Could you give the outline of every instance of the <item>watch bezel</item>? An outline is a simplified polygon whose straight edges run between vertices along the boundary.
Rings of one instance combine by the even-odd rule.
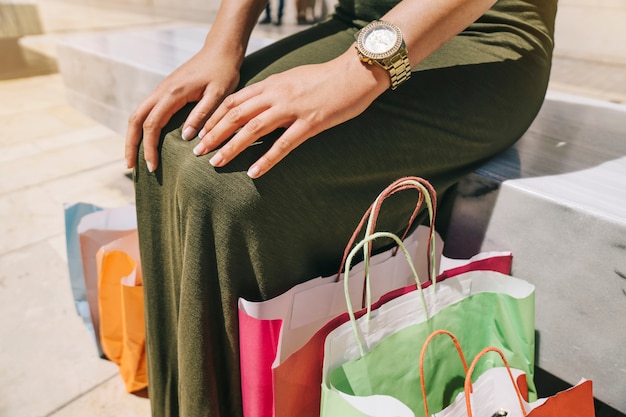
[[[360,30],[357,37],[357,49],[366,57],[373,60],[382,60],[393,56],[399,51],[403,44],[403,37],[400,28],[394,24],[386,21],[377,20],[371,22]],[[383,53],[378,53],[368,50],[365,45],[365,40],[368,34],[380,28],[391,29],[396,33],[396,39],[394,44],[390,49]]]

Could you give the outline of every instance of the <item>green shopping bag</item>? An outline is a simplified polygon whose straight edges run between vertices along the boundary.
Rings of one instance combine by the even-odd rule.
[[[386,304],[369,317],[365,316],[357,320],[349,310],[351,321],[331,332],[325,340],[321,413],[321,417],[351,417],[355,416],[382,417],[411,417],[423,415],[423,401],[420,395],[419,358],[421,345],[435,330],[446,329],[457,336],[467,356],[474,356],[488,345],[499,347],[509,358],[512,366],[525,372],[529,377],[529,396],[532,400],[536,395],[532,377],[534,369],[534,286],[526,281],[492,271],[472,271],[400,297]],[[442,354],[434,357],[428,366],[437,369],[425,382],[431,389],[428,400],[432,412],[436,412],[448,406],[463,389],[463,380],[458,377],[458,357],[442,348]],[[402,243],[395,235],[388,233],[376,233],[370,238],[391,237],[402,249]],[[485,361],[475,371],[477,375],[498,364]],[[351,255],[361,249],[357,245]],[[411,257],[403,250],[409,262]],[[346,274],[346,285],[350,277]]]

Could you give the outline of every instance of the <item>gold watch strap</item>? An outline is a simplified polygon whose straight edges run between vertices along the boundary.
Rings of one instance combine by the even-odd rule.
[[[385,68],[389,73],[391,81],[391,89],[394,90],[401,84],[406,81],[411,77],[411,68],[406,49],[403,47],[386,63]]]

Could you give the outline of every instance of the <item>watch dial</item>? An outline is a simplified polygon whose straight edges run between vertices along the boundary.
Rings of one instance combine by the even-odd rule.
[[[365,34],[363,45],[369,51],[373,53],[384,53],[393,48],[397,40],[397,35],[395,31],[390,28],[381,26],[372,29],[369,33]]]

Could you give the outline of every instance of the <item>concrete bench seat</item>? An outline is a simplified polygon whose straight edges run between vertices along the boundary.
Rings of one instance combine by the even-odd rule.
[[[513,275],[536,284],[537,362],[539,367],[571,384],[584,377],[594,380],[594,393],[598,399],[622,413],[626,413],[626,356],[622,352],[626,337],[622,321],[626,316],[626,106],[550,92],[538,116],[530,128],[515,146],[498,156],[461,182],[452,212],[445,248],[447,256],[465,257],[482,250],[511,250],[514,255]],[[206,27],[168,28],[71,36],[61,41],[58,51],[59,64],[71,104],[119,133],[124,135],[129,114],[163,77],[193,54],[203,42]],[[255,49],[271,43],[272,39],[254,38],[249,48]]]
[[[626,316],[626,106],[558,94],[549,93],[538,117],[523,138],[513,147],[474,173],[460,184],[446,242],[448,252],[461,256],[480,250],[511,250],[514,256],[513,275],[532,282],[536,288],[537,366],[573,385],[583,376],[593,380],[595,397],[622,413],[626,413],[626,356],[622,353],[626,342],[626,331],[623,321]]]

